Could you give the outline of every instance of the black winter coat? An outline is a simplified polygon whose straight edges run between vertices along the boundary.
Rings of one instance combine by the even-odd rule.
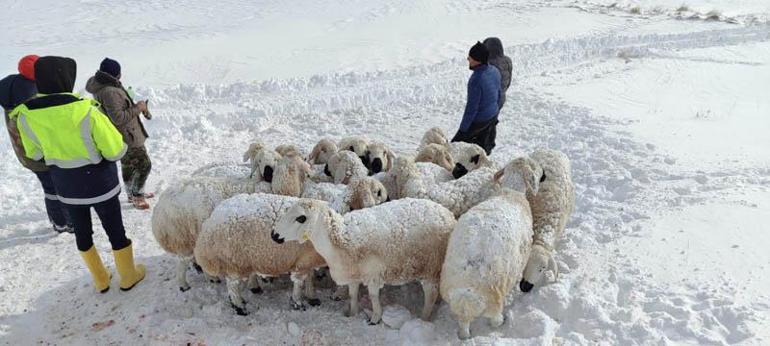
[[[486,46],[489,52],[489,58],[488,63],[498,68],[501,75],[501,94],[499,100],[499,108],[502,108],[506,100],[506,92],[510,85],[512,76],[512,62],[510,58],[504,55],[503,46],[499,38],[491,37],[484,40],[483,44]]]

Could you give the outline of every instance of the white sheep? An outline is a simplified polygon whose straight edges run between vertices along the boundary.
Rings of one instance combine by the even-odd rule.
[[[351,136],[341,139],[338,143],[338,147],[339,151],[350,151],[355,153],[365,165],[369,163],[366,157],[366,151],[370,141],[367,137],[363,136]]]
[[[264,194],[241,194],[226,200],[219,204],[204,223],[194,250],[195,259],[206,273],[226,278],[229,300],[238,315],[247,315],[245,302],[241,295],[241,283],[256,276],[271,277],[289,274],[293,285],[291,297],[291,306],[295,309],[305,309],[302,297],[302,285],[306,285],[304,295],[311,306],[320,304],[312,285],[312,274],[315,269],[325,266],[324,260],[315,250],[312,245],[306,243],[290,242],[280,245],[270,240],[275,221],[300,199],[292,197]]]
[[[326,164],[331,156],[338,151],[338,147],[332,140],[328,139],[321,139],[312,150],[310,154],[307,159],[308,162],[315,165],[322,165]]]
[[[283,157],[292,156],[296,156],[304,159],[304,154],[303,154],[301,149],[300,149],[296,146],[292,144],[282,144],[280,145],[275,147],[274,150]]]
[[[274,178],[272,182],[272,193],[279,195],[298,197],[301,195],[307,176],[312,173],[310,165],[303,160],[301,156],[292,155],[284,157],[279,161],[274,174]]]
[[[325,169],[325,173],[333,178],[333,182],[336,184],[347,184],[352,180],[368,176],[368,170],[354,152],[341,150],[330,157]]]
[[[427,162],[435,164],[445,169],[450,173],[455,167],[455,162],[451,154],[449,147],[433,143],[421,147],[415,158],[415,162]]]
[[[522,170],[528,173],[532,172],[540,182],[538,191],[527,191],[527,197],[532,211],[534,223],[534,240],[531,253],[519,288],[524,292],[529,292],[536,284],[540,283],[549,270],[554,281],[558,278],[558,267],[554,258],[553,253],[556,242],[560,239],[565,228],[569,217],[573,213],[575,202],[575,193],[571,175],[571,167],[570,162],[566,155],[559,151],[547,149],[540,149],[531,154],[531,160],[522,162]]]
[[[484,149],[477,145],[472,143],[458,142],[452,142],[450,145],[450,152],[455,162],[455,166],[452,172],[455,178],[459,178],[470,172],[480,168],[486,167],[496,169],[500,168],[494,162],[489,159]]]
[[[190,287],[185,274],[192,261],[193,252],[202,224],[220,202],[236,194],[242,193],[271,192],[271,183],[261,182],[246,177],[240,178],[223,178],[199,176],[181,180],[172,184],[161,193],[152,214],[151,222],[153,235],[161,247],[166,251],[179,257],[177,268],[177,281],[181,291],[187,291]]]
[[[339,285],[348,285],[350,294],[349,316],[358,314],[358,292],[360,283],[367,286],[373,309],[370,324],[380,323],[382,315],[379,293],[384,284],[402,284],[415,280],[421,281],[424,294],[424,304],[421,317],[425,320],[429,319],[438,294],[437,286],[439,279],[448,237],[456,222],[451,212],[429,200],[403,199],[370,208],[354,211],[342,216],[332,210],[326,203],[313,200],[302,200],[284,214],[276,224],[273,240],[280,243],[296,240],[303,243],[309,240],[326,261],[333,279]]]
[[[217,162],[208,164],[200,167],[191,173],[191,176],[205,176],[210,177],[233,178],[248,177],[251,171],[251,165],[232,161],[227,161],[225,162]]]
[[[442,270],[440,288],[442,298],[447,302],[459,325],[458,335],[462,340],[470,337],[470,323],[479,316],[486,316],[493,327],[499,327],[504,321],[503,310],[506,295],[515,287],[516,281],[521,276],[530,253],[532,241],[532,217],[529,205],[524,194],[524,189],[518,191],[503,183],[503,189],[500,195],[491,198],[475,206],[461,216],[450,237]],[[506,169],[495,174],[495,182],[505,175],[509,176],[522,173],[506,166]]]
[[[436,144],[441,146],[448,147],[449,143],[448,139],[445,132],[441,128],[437,127],[433,127],[424,133],[419,146],[418,151],[422,150],[422,148],[431,144]]]
[[[491,168],[483,167],[473,171],[458,179],[444,182],[435,182],[423,177],[412,159],[399,157],[394,168],[396,176],[396,184],[400,191],[400,197],[406,197],[427,199],[438,203],[450,210],[458,217],[477,204],[482,202],[499,192],[499,186],[491,181],[496,171]]]
[[[388,193],[386,188],[378,180],[368,177],[355,180],[347,185],[342,185],[326,183],[314,183],[309,181],[305,183],[305,187],[301,196],[303,198],[314,199],[328,202],[331,208],[340,214],[344,214],[350,211],[371,207],[385,202],[388,198]]]
[[[372,176],[383,184],[387,189],[389,198],[394,200],[403,198],[403,186],[405,183],[406,179],[398,179],[399,172],[404,172],[400,169],[391,169],[390,171],[377,174]],[[433,163],[421,162],[416,162],[415,164],[419,172],[418,176],[425,181],[432,183],[437,183],[449,181],[454,179],[451,173],[445,169]],[[402,185],[397,185],[400,181]],[[408,160],[408,158],[404,158],[403,160]]]
[[[395,160],[395,154],[384,143],[378,142],[372,142],[367,147],[365,155],[368,161],[368,165],[366,165],[369,169],[369,173],[373,175],[381,172],[390,170]]]

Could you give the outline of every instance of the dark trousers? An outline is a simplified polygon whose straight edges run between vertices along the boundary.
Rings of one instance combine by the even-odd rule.
[[[144,192],[144,186],[152,167],[151,162],[145,147],[140,147],[138,148],[129,148],[124,156],[121,160],[121,168],[123,181],[126,187],[126,191],[129,196],[142,196]]]
[[[75,232],[77,246],[80,251],[88,251],[93,245],[93,230],[91,214],[91,207],[95,210],[109,239],[113,250],[120,250],[130,245],[131,241],[126,237],[123,222],[120,202],[117,195],[108,200],[100,203],[89,205],[66,205],[71,217]]]
[[[497,116],[488,121],[483,123],[475,123],[465,132],[458,131],[451,141],[454,142],[464,142],[476,144],[483,148],[489,156],[496,145],[495,141],[496,139],[496,127],[499,122]]]
[[[59,227],[63,227],[71,224],[67,211],[62,203],[59,201],[57,193],[49,171],[44,171],[42,172],[34,172],[41,184],[44,192],[45,198],[44,200],[47,214],[50,222],[55,226]]]

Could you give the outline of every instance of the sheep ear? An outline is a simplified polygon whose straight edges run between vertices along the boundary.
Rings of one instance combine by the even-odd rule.
[[[497,183],[501,182],[499,180],[503,177],[504,173],[504,169],[501,169],[495,173],[493,177],[493,181],[496,183]]]
[[[386,166],[386,170],[389,171],[391,170],[396,159],[395,154],[389,149],[388,148],[387,153],[388,162]]]
[[[312,162],[317,158],[320,153],[320,146],[317,145],[317,146],[313,148],[312,152],[310,154],[307,159],[308,162]]]
[[[477,164],[479,163],[480,158],[480,154],[479,154],[472,156],[470,160],[472,163]]]
[[[529,187],[532,191],[533,194],[537,194],[537,193],[539,189],[539,179],[536,179],[534,172],[530,169],[529,168],[525,170],[526,175],[525,180],[529,186]]]
[[[544,182],[546,179],[546,174],[544,170],[543,173],[540,179],[540,183]]]
[[[553,274],[553,282],[557,281],[558,279],[559,272],[558,271],[558,267],[552,252],[549,256],[549,258],[548,265]]]

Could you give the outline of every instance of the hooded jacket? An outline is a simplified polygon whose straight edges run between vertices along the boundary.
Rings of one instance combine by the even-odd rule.
[[[146,139],[148,135],[140,119],[140,111],[122,85],[121,82],[114,77],[102,71],[97,71],[95,75],[88,80],[86,86],[86,90],[92,94],[101,105],[103,112],[109,116],[113,123],[118,129],[122,135],[125,142],[130,148],[136,148],[143,147]]]
[[[26,168],[36,172],[48,171],[48,169],[45,163],[27,158],[24,154],[24,149],[22,145],[18,130],[15,123],[9,116],[12,110],[25,101],[35,96],[37,92],[35,81],[26,78],[20,74],[14,74],[8,76],[0,81],[0,104],[4,109],[6,125],[13,149],[19,162]]]
[[[468,83],[468,93],[466,105],[462,120],[459,129],[460,132],[468,132],[475,123],[477,125],[488,122],[496,117],[499,112],[499,97],[502,93],[500,87],[500,73],[496,68],[487,64],[482,64],[473,68],[473,72]]]
[[[43,160],[50,169],[50,174],[60,201],[70,205],[90,205],[105,201],[117,195],[121,191],[115,162],[123,156],[127,149],[120,134],[108,118],[98,108],[98,103],[92,100],[79,98],[76,94],[71,93],[75,81],[76,65],[73,59],[58,57],[41,57],[35,64],[35,73],[37,88],[43,94],[20,105],[10,114],[10,118],[15,120],[24,150],[25,157],[35,160]]]
[[[489,52],[489,64],[495,66],[499,70],[501,77],[501,93],[499,103],[499,108],[502,108],[506,100],[506,93],[511,83],[512,71],[512,62],[510,58],[504,55],[503,45],[498,37],[491,37],[484,40],[484,44],[487,48]]]

